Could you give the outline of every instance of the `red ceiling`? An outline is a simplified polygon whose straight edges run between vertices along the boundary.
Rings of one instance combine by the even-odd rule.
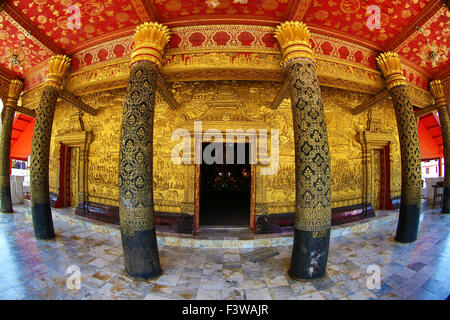
[[[372,43],[379,48],[384,48],[393,38],[397,36],[415,20],[423,10],[432,0],[375,0],[371,1],[357,0],[336,0],[322,1],[314,0],[303,20],[310,26],[318,26],[331,29],[352,37],[360,38]],[[379,7],[381,15],[380,24],[380,29],[370,28],[370,14],[365,13],[370,5],[375,5]]]
[[[259,21],[265,24],[281,22],[287,20],[290,9],[293,5],[295,1],[281,0],[192,0],[188,1],[184,0],[154,0],[154,6],[156,17],[163,23],[174,25],[188,24],[192,25],[193,20],[198,21],[207,20],[209,23],[220,20],[227,23],[231,20],[238,20],[241,22],[245,20]]]
[[[104,1],[82,0],[75,1],[69,0],[39,0],[29,1],[17,0],[12,2],[22,14],[36,25],[48,36],[64,49],[68,49],[83,42],[106,34],[115,31],[133,27],[140,23],[139,16],[130,1],[122,0],[108,0]],[[68,7],[72,5],[72,2],[77,5],[80,10],[80,28],[69,29],[68,21],[72,22],[75,11],[68,12]]]
[[[20,73],[23,71],[19,66],[9,65],[9,58],[13,53],[17,53],[22,43],[24,44],[21,57],[23,57],[22,62],[22,67],[24,70],[28,69],[37,64],[50,58],[51,54],[48,49],[43,46],[32,37],[26,37],[23,29],[14,22],[8,15],[1,11],[0,16],[0,64],[5,67],[6,67],[15,72]]]
[[[448,57],[450,44],[450,11],[446,10],[443,8],[422,26],[424,32],[420,33],[416,32],[415,35],[411,37],[399,46],[398,50],[400,54],[415,64],[429,71],[434,76],[438,78],[445,78],[450,70],[450,61]],[[445,57],[441,55],[440,62],[434,65],[426,59],[429,49],[426,40],[428,41],[433,50],[442,50],[443,53],[446,53]]]
[[[448,58],[443,58],[434,66],[424,61],[426,57],[424,42],[426,37],[433,46],[448,50],[449,14],[441,0],[203,0],[75,0],[14,0],[6,2],[11,6],[25,19],[34,25],[43,38],[48,40],[67,53],[71,54],[81,49],[115,38],[132,34],[135,26],[146,20],[156,20],[171,27],[185,25],[230,23],[267,25],[274,26],[286,20],[296,19],[305,21],[312,31],[359,44],[378,51],[395,50],[407,60],[407,64],[428,77],[443,77],[448,75],[450,67]],[[8,68],[8,59],[12,49],[16,50],[21,42],[21,31],[4,20],[9,14],[2,12],[0,36],[0,64]],[[25,47],[29,52],[23,66],[26,74],[29,69],[49,58],[50,52],[41,46],[47,41],[39,42],[33,36],[29,39],[25,39]],[[74,3],[80,8],[81,18],[81,29],[71,29],[67,28],[67,19],[72,14],[67,12],[67,7]],[[369,16],[366,12],[369,5],[379,6],[381,13],[381,28],[369,30],[367,23]],[[424,30],[423,34],[416,33],[416,26],[422,26]]]

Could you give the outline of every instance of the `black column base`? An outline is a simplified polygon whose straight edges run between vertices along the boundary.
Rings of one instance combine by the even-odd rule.
[[[33,223],[34,231],[35,235],[37,239],[48,240],[54,238],[55,236],[51,211],[50,203],[42,203],[44,204],[36,203],[32,203],[32,207],[31,207]]]
[[[161,275],[162,271],[161,270],[157,245],[156,233],[154,229],[150,230],[144,231],[135,231],[133,236],[129,236],[122,232],[122,242],[124,254],[125,268],[127,273],[132,277],[136,279],[142,279],[146,280],[155,278]]]
[[[1,187],[0,192],[0,212],[5,213],[13,213],[12,201],[11,197],[11,193],[10,188],[5,187]]]
[[[398,224],[395,239],[397,242],[406,243],[414,242],[417,238],[420,216],[420,209],[418,205],[405,205],[401,204],[400,209]]]
[[[444,214],[450,214],[450,187],[444,187],[442,204],[442,208],[441,213]]]
[[[321,238],[313,238],[313,232],[309,231],[301,231],[294,228],[294,237],[290,269],[288,273],[294,280],[308,280],[317,279],[325,276],[328,255],[330,236],[330,228],[326,231],[326,235]]]

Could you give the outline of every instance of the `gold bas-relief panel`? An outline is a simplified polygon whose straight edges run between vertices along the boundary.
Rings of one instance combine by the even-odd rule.
[[[256,214],[294,212],[295,192],[294,165],[294,148],[291,107],[289,99],[285,99],[276,111],[267,107],[279,88],[279,83],[266,81],[204,81],[200,82],[174,82],[169,85],[182,108],[173,111],[157,94],[154,124],[154,185],[155,211],[194,214],[194,164],[176,164],[171,161],[172,149],[181,141],[170,141],[175,128],[183,128],[193,134],[195,120],[201,120],[203,132],[214,128],[224,133],[226,129],[267,129],[269,134],[271,129],[279,129],[279,168],[277,173],[272,175],[262,175],[260,170],[263,165],[257,164],[256,189]],[[371,117],[367,111],[354,117],[350,110],[371,96],[335,88],[321,87],[329,136],[332,182],[332,206],[339,207],[363,203],[363,159],[360,132],[366,129],[370,117],[372,131],[391,134],[397,137],[391,146],[391,196],[400,195],[400,157],[395,118],[392,102],[388,99],[373,108]],[[82,100],[100,111],[97,116],[83,115],[85,129],[92,132],[92,141],[88,148],[88,201],[118,206],[118,164],[121,122],[126,89],[121,88],[101,92],[83,95]],[[55,114],[52,136],[62,136],[81,132],[79,119],[71,116],[78,110],[59,100]],[[52,193],[58,190],[59,147],[53,138],[51,148],[50,171],[50,184]],[[270,152],[270,137],[268,149]]]

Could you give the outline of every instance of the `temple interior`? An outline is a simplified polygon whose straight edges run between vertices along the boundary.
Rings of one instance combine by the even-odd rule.
[[[450,13],[448,0],[377,0],[372,3],[359,0],[129,0],[25,0],[17,1],[1,0],[0,7],[0,99],[1,114],[0,171],[0,299],[105,299],[274,300],[449,299],[450,275],[450,171],[445,167],[449,153],[450,62],[449,57]],[[370,270],[378,270],[379,278],[369,286]],[[68,273],[81,276],[68,279]]]

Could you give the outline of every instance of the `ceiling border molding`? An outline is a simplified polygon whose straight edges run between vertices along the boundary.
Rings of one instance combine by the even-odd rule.
[[[306,13],[309,9],[310,6],[313,1],[314,0],[300,0],[299,3],[296,8],[294,15],[289,18],[288,20],[295,20],[302,21]]]
[[[21,75],[14,71],[7,68],[2,65],[0,65],[0,75],[10,80],[13,79],[18,79],[22,77]]]
[[[149,1],[147,0],[131,0],[130,2],[138,15],[141,21],[142,22],[151,21],[155,21],[155,12],[153,11]]]
[[[338,39],[350,42],[357,45],[364,46],[365,48],[379,52],[383,52],[382,48],[371,42],[363,39],[348,35],[339,32],[330,28],[327,28],[322,26],[318,26],[314,24],[308,24],[308,26],[309,30],[313,33],[321,34],[327,36],[334,37]]]

